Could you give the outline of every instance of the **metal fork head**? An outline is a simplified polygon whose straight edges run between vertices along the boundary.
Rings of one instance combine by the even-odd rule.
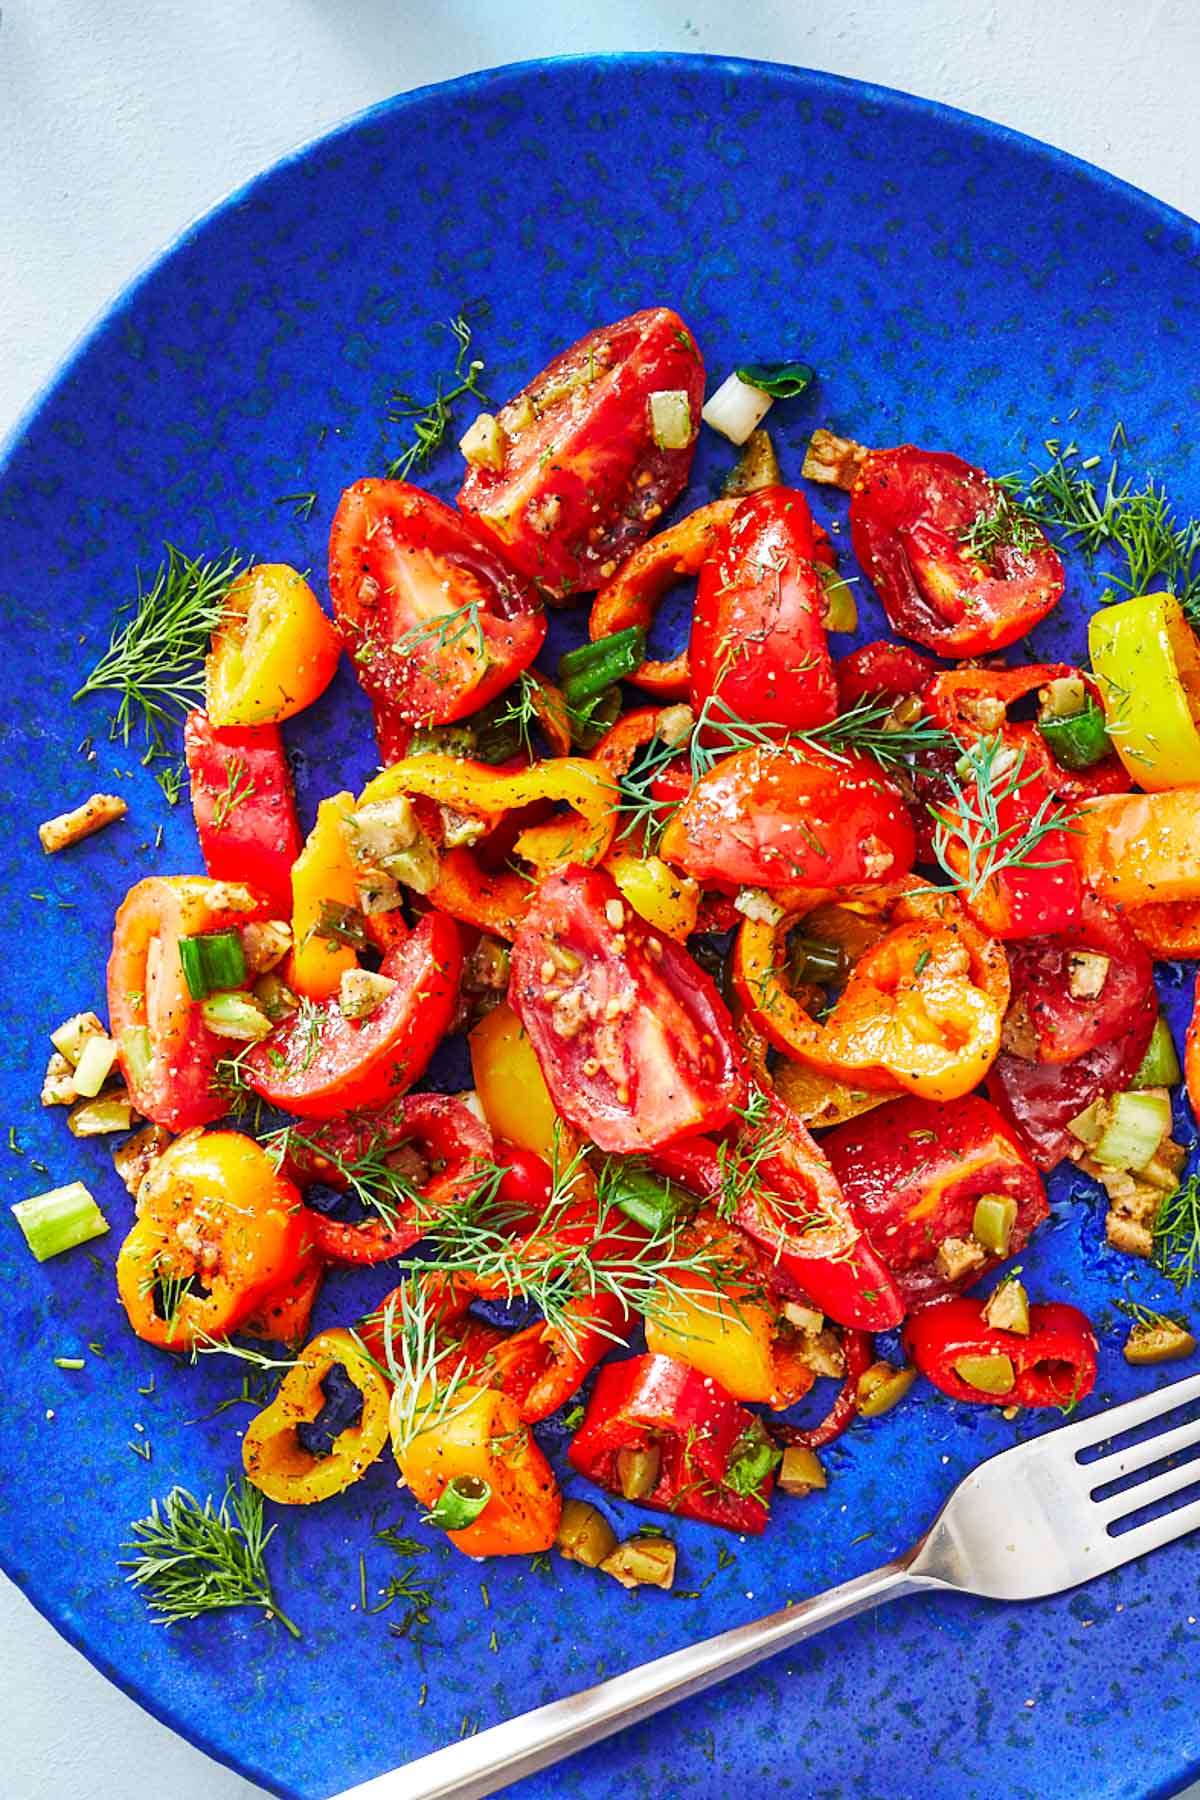
[[[1200,1447],[1200,1375],[1194,1375],[993,1456],[960,1483],[908,1563],[911,1576],[978,1595],[1011,1600],[1033,1599],[1072,1588],[1200,1527],[1200,1460],[1175,1460]],[[1131,1517],[1165,1500],[1176,1500],[1174,1508],[1141,1523]],[[1131,1485],[1123,1479],[1140,1472],[1140,1479]],[[1146,1433],[1130,1443],[1133,1432]]]

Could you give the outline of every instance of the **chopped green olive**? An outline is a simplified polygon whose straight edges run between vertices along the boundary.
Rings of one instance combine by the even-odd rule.
[[[1006,1256],[1017,1216],[1017,1204],[1012,1196],[988,1193],[980,1197],[976,1204],[971,1233],[978,1243],[1000,1256]]]
[[[1197,1346],[1195,1337],[1183,1323],[1160,1315],[1156,1324],[1135,1322],[1123,1350],[1125,1360],[1132,1365],[1140,1366],[1156,1364],[1184,1358],[1193,1354]]]
[[[727,496],[742,496],[766,487],[779,485],[783,479],[770,432],[763,426],[753,431],[743,447],[740,457],[724,483],[723,493]]]
[[[814,1451],[804,1446],[795,1445],[785,1448],[777,1477],[777,1486],[783,1493],[794,1496],[804,1496],[815,1490],[827,1488],[827,1477],[825,1469]]]
[[[629,1590],[646,1584],[668,1590],[673,1584],[676,1560],[676,1547],[669,1539],[655,1537],[649,1538],[636,1537],[620,1544],[598,1566]]]
[[[965,1384],[991,1396],[1010,1393],[1015,1385],[1015,1372],[1011,1359],[1003,1353],[979,1356],[969,1355],[957,1358],[952,1366]]]
[[[897,1404],[909,1390],[917,1378],[917,1369],[909,1367],[896,1368],[885,1361],[877,1361],[868,1368],[859,1379],[857,1390],[859,1412],[865,1417],[871,1418],[881,1416]]]
[[[1017,1335],[1028,1336],[1030,1332],[1030,1321],[1028,1295],[1022,1283],[1014,1278],[1010,1277],[998,1285],[984,1306],[983,1317],[986,1323],[995,1329],[1008,1331]]]
[[[658,1482],[661,1468],[661,1452],[658,1444],[650,1444],[643,1448],[626,1448],[619,1450],[617,1458],[617,1472],[621,1493],[628,1500],[642,1499],[652,1493]]]
[[[589,1502],[576,1499],[568,1499],[564,1501],[556,1543],[559,1552],[565,1559],[598,1568],[616,1550],[618,1541],[615,1532],[601,1511]]]

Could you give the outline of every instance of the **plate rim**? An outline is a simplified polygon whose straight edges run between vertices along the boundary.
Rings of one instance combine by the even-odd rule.
[[[589,70],[598,75],[643,67],[694,75],[720,73],[741,81],[768,80],[823,90],[825,95],[936,121],[1022,154],[1032,153],[1070,178],[1081,175],[1119,200],[1155,217],[1161,229],[1189,240],[1200,259],[1200,221],[1122,177],[1039,138],[967,110],[883,84],[797,64],[711,53],[660,51],[617,51],[538,57],[488,67],[395,93],[357,110],[295,144],[195,214],[141,264],[91,315],[0,437],[0,484],[7,480],[25,439],[108,327],[120,319],[165,263],[286,170],[374,123],[416,110],[433,98],[452,93],[486,101],[493,93],[552,75],[560,69]],[[0,1569],[51,1628],[107,1680],[143,1711],[217,1763],[259,1786],[279,1800],[296,1800],[296,1793],[242,1750],[219,1748],[203,1726],[169,1702],[154,1701],[114,1664],[100,1643],[87,1639],[69,1598],[43,1596],[26,1584],[25,1572],[0,1542]]]

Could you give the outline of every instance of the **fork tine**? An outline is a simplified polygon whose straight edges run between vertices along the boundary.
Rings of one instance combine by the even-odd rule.
[[[1122,1476],[1179,1453],[1200,1443],[1200,1417],[1190,1422],[1083,1465],[1083,1470],[1090,1483],[1092,1494],[1099,1487]]]
[[[1163,1415],[1169,1411],[1200,1398],[1200,1374],[1170,1384],[1110,1409],[1102,1411],[1072,1425],[1060,1427],[1051,1434],[1054,1444],[1062,1450],[1074,1453],[1112,1438]]]
[[[1200,1486],[1200,1461],[1193,1459],[1150,1479],[1139,1483],[1096,1503],[1100,1517],[1107,1523],[1120,1519],[1190,1486]]]
[[[1104,1568],[1112,1569],[1127,1561],[1162,1547],[1200,1527],[1200,1498],[1157,1519],[1123,1533],[1109,1536],[1107,1541],[1112,1553]],[[1097,1568],[1096,1573],[1105,1572]]]

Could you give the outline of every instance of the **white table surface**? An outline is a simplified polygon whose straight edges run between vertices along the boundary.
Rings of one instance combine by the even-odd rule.
[[[892,85],[997,119],[1090,160],[1200,217],[1200,8],[1194,0],[890,0],[863,5],[856,0],[678,0],[441,0],[104,0],[8,0],[0,21],[0,437],[96,312],[190,218],[280,154],[355,110],[395,92],[472,70],[543,54],[640,48],[716,52],[791,62]],[[97,1674],[0,1577],[0,1691],[6,1704],[1,1800],[123,1800],[147,1787],[174,1800],[254,1800],[262,1791],[207,1759],[154,1721]]]

